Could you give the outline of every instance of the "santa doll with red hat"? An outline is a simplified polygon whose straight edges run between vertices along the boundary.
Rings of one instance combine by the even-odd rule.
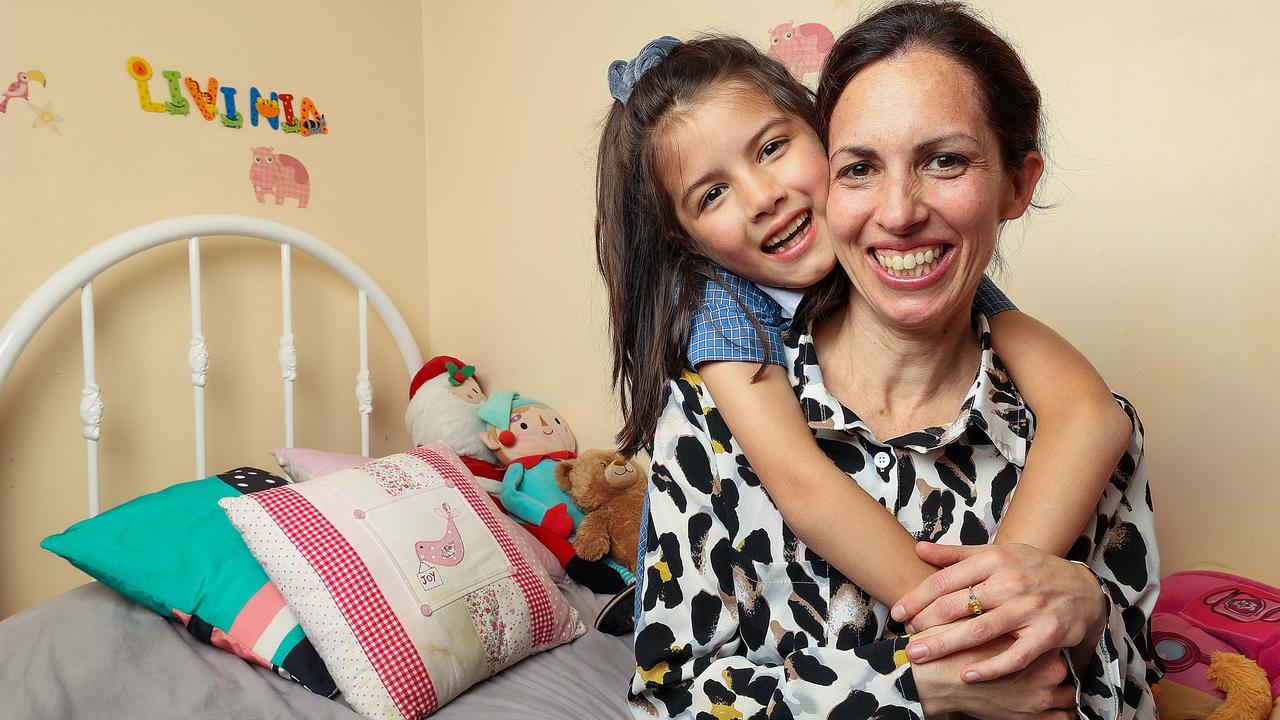
[[[493,495],[500,491],[504,469],[496,464],[497,459],[492,451],[481,442],[478,435],[488,427],[478,414],[479,408],[488,399],[474,376],[475,368],[454,357],[444,355],[431,358],[416,374],[411,383],[409,393],[410,400],[405,415],[406,427],[416,446],[433,442],[442,442],[454,450],[474,475],[478,486]]]

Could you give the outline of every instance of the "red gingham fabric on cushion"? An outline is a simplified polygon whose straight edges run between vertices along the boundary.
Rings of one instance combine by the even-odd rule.
[[[408,718],[416,718],[435,711],[438,707],[438,698],[426,668],[400,622],[377,587],[364,564],[349,543],[315,507],[292,488],[285,487],[251,496],[267,512],[294,544],[324,583],[400,713]]]
[[[577,612],[559,592],[528,546],[487,495],[477,488],[468,470],[445,445],[428,445],[408,453],[392,455],[298,485],[225,500],[221,506],[296,615],[351,706],[367,718],[418,718],[428,715],[476,683],[531,654],[577,638],[585,631]]]

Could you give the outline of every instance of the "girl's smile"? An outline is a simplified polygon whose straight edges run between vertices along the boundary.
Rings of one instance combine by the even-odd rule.
[[[769,286],[799,288],[814,284],[834,266],[824,215],[828,187],[826,158],[816,134],[805,121],[785,115],[755,90],[729,84],[673,118],[661,141],[660,164],[663,187],[673,200],[676,217],[697,246],[699,252],[743,278]]]

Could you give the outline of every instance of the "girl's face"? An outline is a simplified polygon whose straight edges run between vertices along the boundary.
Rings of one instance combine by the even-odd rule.
[[[913,50],[891,60],[873,63],[857,74],[844,89],[833,112],[830,135],[832,181],[827,207],[836,256],[869,306],[899,328],[923,328],[968,310],[979,281],[994,252],[1000,221],[1020,217],[1027,207],[1043,166],[1039,153],[1030,152],[1020,168],[1010,174],[1002,165],[999,144],[978,102],[981,91],[967,68],[948,56],[925,50]]]
[[[748,280],[775,287],[804,288],[816,282],[835,265],[824,218],[828,184],[828,164],[819,138],[805,121],[783,113],[759,93],[737,84],[716,90],[696,106],[674,118],[662,141],[660,160],[662,184],[674,204],[677,218],[704,255]]]

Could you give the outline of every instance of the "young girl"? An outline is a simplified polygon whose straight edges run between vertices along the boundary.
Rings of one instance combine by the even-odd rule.
[[[819,450],[788,381],[782,352],[783,336],[804,289],[832,271],[835,261],[823,214],[830,180],[825,151],[813,128],[813,96],[782,67],[742,39],[714,37],[684,43],[668,37],[650,42],[633,62],[616,61],[610,68],[611,109],[599,148],[596,234],[599,268],[608,289],[613,349],[613,380],[620,393],[624,425],[617,439],[627,456],[650,447],[668,383],[685,367],[695,367],[711,392],[729,429],[795,535],[827,562],[888,607],[937,570],[915,555],[915,538]],[[1061,556],[1069,551],[1095,506],[1130,436],[1129,421],[1091,365],[1057,334],[1019,311],[984,277],[974,308],[989,317],[994,345],[1036,414],[1038,428],[1019,488],[1001,523],[998,543],[1027,543]],[[1029,638],[1046,636],[1022,627],[1018,644],[986,664],[983,680],[1018,669],[1017,654],[1034,658],[1045,651]],[[937,258],[905,256],[894,260],[893,273],[911,275]]]

